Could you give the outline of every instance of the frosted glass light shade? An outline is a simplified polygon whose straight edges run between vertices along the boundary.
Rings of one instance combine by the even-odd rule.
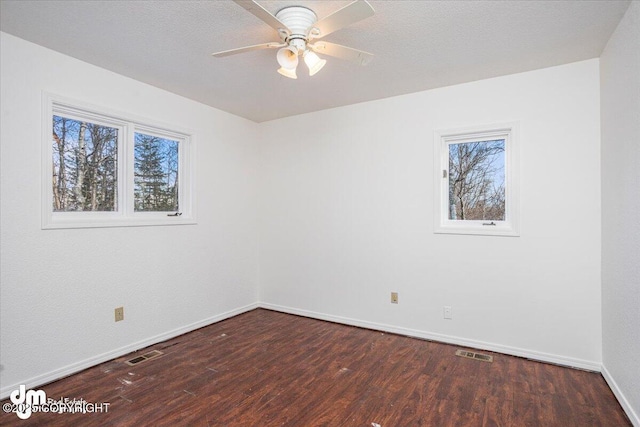
[[[295,70],[298,64],[298,51],[295,47],[291,46],[287,46],[282,48],[278,50],[277,55],[277,60],[280,66],[283,68],[291,70]]]
[[[293,79],[297,79],[296,71],[294,67],[294,69],[289,69],[281,67],[281,68],[277,70],[280,74],[289,78]]]
[[[309,50],[304,52],[304,59],[305,63],[309,69],[309,75],[312,76],[321,70],[325,65],[327,61],[318,57],[314,52]]]

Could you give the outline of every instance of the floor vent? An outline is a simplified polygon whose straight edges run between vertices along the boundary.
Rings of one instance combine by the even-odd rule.
[[[136,357],[126,361],[125,363],[131,366],[134,366],[147,360],[155,358],[164,354],[160,351],[156,350],[153,350],[145,354]]]
[[[457,356],[488,362],[493,362],[493,356],[489,355],[462,350],[457,350],[455,354]]]

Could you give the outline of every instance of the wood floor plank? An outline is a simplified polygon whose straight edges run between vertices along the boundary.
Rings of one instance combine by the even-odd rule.
[[[0,425],[14,426],[226,426],[436,426],[627,426],[631,425],[600,374],[571,369],[489,352],[495,359],[490,363],[454,356],[459,347],[342,325],[265,310],[257,309],[91,368],[72,376],[41,387],[51,398],[80,398],[93,403],[109,402],[108,413],[68,414],[35,413],[27,420],[19,420],[15,414],[0,413]],[[163,355],[132,367],[123,362],[152,350],[163,351]]]
[[[513,401],[511,400],[507,400],[497,397],[488,397],[486,400],[485,410],[484,410],[482,427],[503,427],[512,425]]]

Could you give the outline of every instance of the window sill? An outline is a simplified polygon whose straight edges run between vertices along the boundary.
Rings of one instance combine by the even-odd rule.
[[[435,227],[434,233],[439,234],[449,234],[472,235],[497,236],[510,237],[519,237],[520,235],[519,231],[508,225],[502,226],[485,226],[471,225],[467,226],[455,225],[440,225]]]
[[[190,225],[194,225],[198,222],[193,218],[181,216],[183,217],[178,217],[132,218],[131,217],[125,218],[85,219],[85,220],[70,218],[55,218],[42,224],[42,230],[57,229],[72,229],[95,228],[128,227],[161,226]]]

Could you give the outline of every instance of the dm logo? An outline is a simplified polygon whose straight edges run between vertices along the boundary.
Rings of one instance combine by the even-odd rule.
[[[39,405],[44,405],[47,400],[45,391],[39,390],[30,390],[26,391],[25,385],[20,385],[18,390],[14,390],[10,395],[11,402],[15,404],[17,409],[16,414],[20,419],[27,419],[31,416],[33,407]]]

